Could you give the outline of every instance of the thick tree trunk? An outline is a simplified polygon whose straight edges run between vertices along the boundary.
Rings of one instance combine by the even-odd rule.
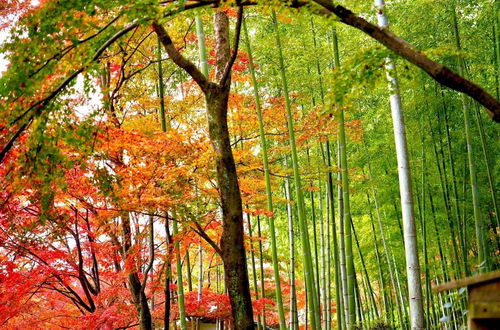
[[[221,247],[225,273],[225,282],[230,298],[234,323],[234,329],[254,329],[254,324],[248,278],[247,263],[245,256],[242,203],[234,160],[230,144],[229,132],[227,122],[227,112],[229,92],[229,87],[219,86],[211,83],[206,93],[207,112],[210,138],[214,147],[217,172],[217,179],[220,192],[223,217],[223,232],[221,242]]]
[[[178,52],[168,34],[162,26],[155,22],[152,26],[173,62],[186,71],[195,80],[202,90],[205,96],[210,139],[214,148],[217,177],[217,181],[221,198],[223,222],[223,231],[220,245],[225,274],[225,283],[231,302],[234,329],[254,329],[254,325],[246,257],[244,245],[244,237],[242,203],[234,160],[232,152],[227,121],[228,100],[230,91],[230,69],[235,57],[231,57],[229,35],[229,19],[223,11],[216,11],[214,18],[216,64],[216,83],[209,81],[204,73],[200,72],[197,67]],[[239,37],[239,29],[242,24],[237,24],[236,33]],[[241,11],[237,22],[241,23]],[[234,48],[238,48],[236,43]]]

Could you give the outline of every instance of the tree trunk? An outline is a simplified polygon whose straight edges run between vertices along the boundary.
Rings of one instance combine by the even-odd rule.
[[[225,277],[225,282],[230,298],[235,329],[254,329],[253,317],[248,278],[247,264],[245,256],[243,233],[243,226],[242,203],[234,160],[230,144],[230,139],[227,121],[227,112],[229,92],[229,87],[223,87],[211,84],[206,94],[207,112],[209,128],[209,135],[214,148],[217,173],[217,180],[220,192],[223,217],[223,233],[221,241],[222,258],[224,263]]]
[[[229,19],[223,11],[216,11],[214,17],[215,46],[216,60],[216,83],[212,82],[191,62],[178,52],[166,30],[156,22],[152,23],[153,30],[158,34],[163,45],[172,61],[187,72],[201,88],[205,96],[207,113],[209,136],[214,148],[218,187],[221,198],[223,229],[221,241],[221,256],[224,266],[226,289],[229,295],[234,325],[234,329],[254,329],[253,312],[252,308],[244,241],[242,202],[230,140],[227,119],[228,102],[231,81],[230,76],[231,60],[229,36]]]
[[[129,289],[131,293],[139,318],[139,325],[141,330],[147,330],[152,329],[152,320],[148,303],[147,298],[142,288],[142,284],[136,271],[128,274]],[[123,256],[125,260],[128,255],[129,251],[132,246],[132,235],[130,225],[130,214],[123,214],[122,217],[123,245]]]

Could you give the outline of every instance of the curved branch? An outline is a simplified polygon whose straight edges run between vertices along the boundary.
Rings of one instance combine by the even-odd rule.
[[[14,124],[23,118],[31,111],[35,108],[38,114],[43,108],[47,106],[49,102],[57,96],[81,73],[85,70],[88,65],[80,67],[69,76],[54,90],[47,96],[33,104],[12,122],[10,124]],[[103,52],[112,44],[121,37],[140,25],[134,21],[119,31],[109,39],[97,50],[90,63],[98,61]],[[15,141],[27,128],[35,115],[32,115],[28,121],[22,125],[0,152],[0,163],[3,161],[8,151],[12,148]]]
[[[192,228],[193,232],[194,231],[207,242],[211,245],[219,256],[222,256],[222,252],[220,248],[208,235],[198,222],[194,221],[194,223],[196,227],[196,229]]]
[[[229,61],[226,66],[222,77],[220,83],[220,85],[226,85],[229,80],[229,79],[231,72],[232,67],[237,57],[239,46],[241,30],[243,14],[243,6],[239,6],[238,10],[236,26],[235,30],[234,43],[234,48],[233,53]]]
[[[192,77],[202,90],[204,92],[206,91],[209,84],[208,80],[191,61],[187,59],[177,50],[172,41],[168,33],[163,26],[158,23],[159,22],[153,20],[152,27],[158,36],[167,53],[174,63],[188,73]]]
[[[313,0],[313,1],[338,17],[339,17],[342,23],[349,25],[363,32],[384,45],[390,50],[422,69],[436,81],[450,88],[468,95],[485,107],[490,117],[496,122],[500,122],[500,102],[478,85],[466,79],[449,68],[430,59],[408,42],[389,31],[388,29],[379,27],[354,14],[351,10],[339,5],[334,5],[330,0]]]
[[[311,0],[323,8],[319,13],[325,16],[332,14],[336,15],[342,23],[356,28],[384,45],[389,49],[422,69],[436,81],[450,88],[468,95],[485,107],[490,117],[496,122],[500,122],[500,102],[478,85],[466,79],[445,66],[430,59],[405,40],[397,36],[388,30],[377,26],[356,15],[348,9],[339,5],[334,5],[330,0]],[[162,43],[171,50],[174,55],[173,59],[181,62],[176,63],[188,72],[204,91],[210,83],[201,73],[194,64],[184,58],[174,47],[170,38],[162,26],[153,21],[153,28],[164,36]],[[19,117],[13,121],[16,122],[23,118],[27,113],[35,108],[41,110],[54,98],[80,73],[84,71],[86,67],[82,67],[69,76],[59,87],[45,98],[35,103]],[[133,22],[117,33],[99,48],[91,62],[97,61],[100,55],[116,40],[131,30],[139,26],[138,22]],[[12,147],[15,141],[27,127],[28,123],[24,123],[20,128],[3,148],[0,152],[0,164],[4,159],[6,154]],[[176,13],[195,8],[211,5],[217,7],[220,2],[216,0],[205,0],[196,2],[176,11]],[[292,1],[291,7],[299,8],[309,3],[301,1]],[[247,5],[256,5],[255,1],[244,1],[240,3],[240,7]],[[172,0],[165,0],[164,4],[172,3]],[[174,11],[164,16],[172,15]]]
[[[32,121],[30,117],[30,120],[22,125],[8,142],[2,149],[0,152],[0,163],[2,162],[6,155],[8,151],[12,148],[14,143],[17,139],[27,128],[31,123]]]

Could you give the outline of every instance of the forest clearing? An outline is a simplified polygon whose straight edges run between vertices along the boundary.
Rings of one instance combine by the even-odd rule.
[[[320,329],[498,329],[500,322],[500,224],[498,194],[500,186],[500,0],[341,0],[0,0],[0,329],[179,329],[183,330]]]

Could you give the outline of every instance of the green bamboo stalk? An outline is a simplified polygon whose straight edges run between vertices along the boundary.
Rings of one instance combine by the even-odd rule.
[[[257,282],[257,276],[255,259],[254,246],[253,242],[251,239],[250,244],[251,260],[252,266],[253,282],[255,294],[255,298],[259,300],[259,288]],[[253,234],[251,221],[251,217],[248,213],[247,215],[248,227],[250,237],[253,237]],[[262,328],[262,325],[258,322],[257,326],[258,330]]]
[[[276,40],[278,49],[280,73],[282,82],[286,108],[291,152],[294,177],[294,187],[296,194],[298,213],[300,232],[301,230],[302,249],[306,282],[306,292],[309,298],[308,304],[311,317],[311,325],[312,329],[319,329],[319,309],[314,280],[314,268],[312,263],[310,242],[309,241],[306,222],[305,206],[300,175],[295,137],[294,126],[292,114],[291,103],[289,98],[288,85],[286,75],[280,34],[277,21],[276,14],[273,10],[272,15],[273,23],[276,35]]]
[[[325,224],[325,219],[323,215],[323,192],[321,179],[319,179],[318,185],[320,189],[319,192],[319,196],[318,200],[319,206],[320,230],[321,259],[321,266],[322,274],[321,278],[322,282],[321,289],[321,293],[323,308],[322,314],[323,316],[322,322],[323,328],[327,327],[326,322],[327,324],[328,306],[328,295],[326,294],[327,282],[327,262],[326,245],[330,243],[326,243]]]
[[[200,62],[201,71],[205,77],[209,77],[209,71],[208,67],[207,54],[204,37],[203,24],[201,17],[197,14],[195,18],[196,22],[196,26],[198,43]]]
[[[365,261],[363,255],[355,229],[354,225],[352,223],[352,232],[354,236],[356,245],[358,250],[358,253],[362,264],[363,270],[364,276],[365,274],[366,285],[368,293],[367,292],[368,298],[369,298],[373,308],[373,312],[375,313],[375,317],[378,318],[379,316],[375,300],[374,290],[373,290],[367,270]]]
[[[428,255],[427,238],[426,213],[426,196],[425,192],[426,180],[426,165],[424,136],[422,133],[421,138],[421,155],[421,196],[420,215],[422,232],[423,250],[424,254],[425,276],[425,287],[426,295],[425,293],[426,305],[426,323],[429,327],[431,323],[430,320],[431,315],[430,309],[432,302],[432,295],[430,279],[429,264]],[[423,128],[421,131],[423,132]]]
[[[337,315],[337,326],[341,329],[345,329],[345,324],[343,312],[342,289],[340,274],[340,264],[338,256],[339,255],[335,220],[333,176],[331,170],[332,164],[330,146],[328,141],[325,143],[326,155],[322,144],[320,144],[321,155],[322,155],[324,166],[328,167],[326,187],[326,239],[326,259],[327,279],[326,286],[328,291],[326,293],[327,295],[326,300],[325,327],[330,330],[331,326],[331,289],[331,262],[333,262],[333,266],[335,270],[335,295]],[[333,253],[331,253],[332,250],[329,241],[333,241]],[[342,205],[340,197],[339,202],[339,210],[341,210]],[[331,236],[333,240],[329,240]]]
[[[203,27],[203,23],[201,17],[197,14],[195,18],[196,24],[197,36],[200,61],[201,70],[204,76],[208,78],[209,75],[207,59],[207,55],[204,36]],[[202,300],[203,275],[203,249],[200,243],[198,252],[199,258],[199,273],[198,296],[198,301]],[[196,321],[197,329],[199,326],[199,320]],[[210,276],[208,276],[208,277],[210,281]],[[253,257],[253,250],[252,255]]]
[[[314,192],[310,191],[309,195],[311,202],[311,218],[313,226],[313,241],[314,245],[315,265],[315,274],[317,286],[317,297],[319,301],[321,294],[320,291],[320,287],[319,264],[318,246],[317,237],[316,213],[315,209],[314,196]],[[306,149],[307,158],[308,162],[308,166],[310,166],[310,160],[309,149]]]
[[[429,195],[429,199],[434,228],[439,254],[441,262],[441,269],[443,274],[443,278],[444,282],[449,280],[449,275],[447,267],[446,257],[444,254],[442,246],[441,237],[437,223],[436,218],[436,213],[434,204],[432,194],[429,188],[428,187]]]
[[[332,299],[331,294],[331,288],[332,284],[331,277],[331,265],[332,261],[331,254],[331,245],[330,243],[332,235],[331,234],[331,227],[330,225],[331,219],[330,215],[332,206],[330,202],[330,186],[327,181],[326,191],[327,193],[325,202],[326,208],[326,242],[327,240],[326,249],[326,269],[327,273],[326,294],[326,304],[327,308],[325,316],[326,320],[325,321],[326,329],[330,329],[332,320],[331,313],[331,307],[330,309]],[[340,329],[344,329],[343,322],[342,313],[337,313],[337,320]],[[342,306],[340,303],[337,307],[341,310]],[[338,274],[337,270],[337,266],[334,271]],[[338,285],[337,280],[336,276],[336,285]]]
[[[484,235],[484,226],[480,212],[479,199],[479,194],[477,180],[476,166],[472,142],[472,137],[470,129],[469,107],[469,103],[467,99],[464,95],[461,95],[464,118],[465,136],[466,141],[469,166],[469,171],[472,196],[473,211],[475,223],[476,238],[478,249],[478,268],[480,272],[488,271],[489,267],[486,249],[486,245]],[[461,51],[461,44],[458,23],[458,19],[456,13],[456,2],[452,12],[455,40],[457,49]],[[465,72],[465,65],[463,57],[458,57],[458,73],[463,76]]]
[[[447,141],[448,157],[449,161],[451,170],[454,199],[455,213],[457,220],[457,225],[460,226],[461,220],[460,208],[458,192],[458,188],[457,184],[455,167],[454,154],[452,147],[449,123],[447,111],[447,107],[444,98],[443,88],[441,88],[441,99],[442,107],[444,112],[445,120],[446,137]],[[465,241],[464,239],[462,230],[458,229],[461,249],[465,275],[468,276],[467,263],[467,252],[463,243]]]
[[[496,195],[496,190],[494,184],[494,178],[492,173],[489,159],[487,149],[486,136],[485,138],[483,119],[480,113],[479,105],[476,103],[474,103],[475,108],[475,112],[476,122],[480,136],[481,146],[484,161],[488,180],[490,196],[492,200],[493,209],[494,217],[496,221],[496,227],[500,227],[500,216],[498,210]]]
[[[492,5],[493,17],[493,26],[492,26],[494,38],[493,37],[494,51],[495,67],[496,91],[496,95],[497,99],[500,99],[500,0],[495,0]]]
[[[261,290],[261,297],[265,299],[265,283],[264,270],[263,249],[262,238],[261,225],[260,218],[261,217],[257,216],[257,226],[259,241],[259,250],[260,268]],[[263,326],[265,329],[267,325],[265,313],[265,310],[263,310],[262,317]]]
[[[342,328],[346,320],[342,316],[342,307],[344,304],[342,301],[342,287],[340,275],[340,267],[338,245],[337,238],[335,217],[334,200],[333,177],[331,167],[332,169],[332,160],[330,144],[328,139],[325,144],[326,152],[326,156],[327,164],[329,169],[327,177],[328,198],[329,212],[331,220],[331,228],[333,248],[333,262],[335,270],[335,296],[337,307],[337,320],[341,328]],[[330,315],[328,319],[327,325],[330,324]],[[330,305],[330,300],[327,304]]]
[[[257,111],[259,126],[260,146],[261,146],[264,170],[266,189],[267,207],[271,214],[268,218],[268,222],[271,239],[271,246],[273,266],[276,290],[276,297],[281,330],[286,329],[286,322],[283,305],[277,253],[276,234],[274,216],[274,211],[272,198],[272,194],[267,147],[267,143],[265,135],[264,124],[262,113],[260,98],[253,59],[253,54],[247,27],[245,20],[243,20],[243,26],[249,60],[249,69],[251,76]]]
[[[290,290],[290,318],[289,325],[290,330],[295,330],[299,328],[298,318],[298,314],[296,298],[295,275],[295,237],[293,221],[293,213],[291,201],[290,183],[288,177],[285,181],[285,198],[288,202],[286,208],[287,212],[288,226],[289,250],[289,264],[290,268],[289,272]],[[287,167],[287,160],[285,156],[285,167]]]
[[[347,159],[346,144],[344,111],[343,107],[338,108],[339,114],[339,140],[341,172],[342,178],[343,207],[344,228],[345,250],[346,266],[347,288],[347,300],[346,304],[348,308],[348,315],[346,321],[347,328],[350,329],[354,326],[355,320],[354,281],[355,276],[352,243],[350,202],[349,195],[349,181]],[[340,63],[338,47],[338,39],[336,29],[332,28],[332,34],[334,50],[333,54],[335,67],[340,67]]]
[[[339,224],[340,258],[340,263],[339,267],[341,276],[341,292],[342,290],[341,306],[338,307],[342,316],[344,323],[348,316],[347,293],[347,280],[346,261],[345,254],[344,215],[344,205],[343,192],[342,185],[338,185],[338,212]],[[340,141],[338,141],[338,162],[337,164],[338,168],[341,168],[341,160]],[[342,175],[341,171],[338,171],[337,176],[337,181],[342,183]]]
[[[467,191],[468,163],[468,159],[466,158],[465,157],[463,166],[464,166],[462,174],[463,172],[462,199],[462,203],[463,209],[461,213],[462,213],[462,220],[461,224],[462,230],[462,235],[464,239],[463,243],[464,249],[465,247],[466,252],[468,252],[468,248],[467,231],[467,221],[466,217],[467,211],[467,205],[466,201]],[[466,266],[469,264],[465,264],[466,268],[466,273],[469,273],[469,267]]]
[[[462,272],[460,259],[463,255],[457,243],[457,239],[461,242],[462,240],[461,233],[458,229],[459,234],[457,238],[456,229],[456,226],[459,226],[460,222],[458,221],[453,221],[451,213],[452,204],[451,201],[452,197],[449,188],[447,170],[446,163],[442,138],[443,133],[442,132],[441,123],[444,121],[446,125],[447,123],[446,113],[444,120],[441,118],[440,110],[437,111],[438,121],[438,130],[439,152],[441,156],[441,160],[443,172],[444,182],[441,187],[445,190],[444,194],[445,201],[446,213],[448,220],[448,225],[450,233],[452,240],[456,261],[453,266],[456,277],[462,276]],[[455,214],[456,212],[456,206],[455,208]]]
[[[171,254],[171,241],[172,237],[170,233],[169,227],[168,216],[165,220],[164,229],[165,229],[166,237],[167,253],[165,269],[165,285],[164,289],[165,295],[165,299],[164,322],[164,330],[170,330],[170,317],[171,309],[170,311],[172,294],[171,292],[170,285],[172,282]]]
[[[395,293],[397,311],[400,324],[402,324],[403,320],[403,314],[402,307],[397,297],[397,290],[396,283],[394,277],[394,272],[390,260],[389,256],[389,252],[383,228],[381,215],[377,197],[377,192],[373,186],[371,189],[374,201],[378,223],[385,254],[385,258],[388,266],[391,283],[393,289]],[[371,181],[372,179],[371,165],[368,161],[368,175]]]
[[[440,135],[437,139],[431,124],[430,128],[433,145],[433,148],[436,160],[436,167],[437,167],[440,180],[441,191],[443,196],[448,227],[452,244],[451,246],[455,260],[460,260],[459,258],[458,247],[456,243],[456,235],[454,230],[453,221],[451,217],[448,199],[448,194],[446,184],[446,174],[444,166],[444,154],[439,152],[436,143]],[[460,273],[457,269],[457,263],[453,267],[456,276],[459,277]]]
[[[360,289],[360,295],[362,303],[360,307],[361,317],[361,326],[363,327],[367,325],[373,324],[373,320],[376,319],[375,312],[377,310],[377,306],[372,304],[370,300],[367,296],[367,291],[369,291],[368,286],[364,277],[361,277],[361,282],[363,290]],[[366,314],[365,312],[364,314],[363,310],[367,310]],[[363,309],[363,306],[366,306],[366,309]]]
[[[190,293],[193,289],[192,284],[192,278],[191,273],[192,275],[191,267],[191,263],[190,258],[189,249],[190,248],[186,249],[186,257],[185,255],[186,261],[186,272],[187,278],[188,290]]]
[[[328,191],[327,195],[330,212],[326,215],[331,215],[332,222],[333,242],[333,261],[335,269],[335,293],[337,308],[337,320],[341,329],[344,327],[344,318],[342,314],[342,307],[345,304],[342,300],[342,291],[344,287],[339,275],[341,268],[339,261],[339,249],[337,239],[335,217],[333,185],[333,177],[331,171],[332,164],[331,159],[331,152],[329,139],[326,143],[327,155],[327,164],[330,169],[327,176],[327,186]],[[316,56],[316,68],[319,84],[321,104],[325,104],[325,97],[321,68],[319,59]],[[330,306],[330,301],[328,298],[325,302],[325,311],[324,315],[326,327],[330,327],[331,318],[329,304]],[[311,27],[314,51],[318,48],[316,35],[316,31],[313,18],[311,17]],[[320,149],[324,158],[324,152],[320,143]],[[343,232],[342,223],[340,223],[340,231]],[[341,216],[341,208],[339,208],[339,216]],[[313,96],[313,107],[315,104]],[[342,207],[341,202],[338,206]],[[317,266],[319,263],[317,260]],[[339,201],[342,200],[340,197]]]
[[[370,220],[371,227],[373,235],[377,265],[380,284],[380,287],[382,291],[384,308],[383,307],[384,314],[383,312],[384,317],[384,321],[388,321],[387,316],[389,309],[389,303],[387,295],[387,291],[384,279],[382,268],[381,266],[382,262],[380,256],[378,244],[378,239],[376,233],[373,214],[372,209],[371,201],[368,192],[366,192],[367,201],[368,205]]]
[[[162,46],[158,36],[157,56],[158,64],[158,94],[160,101],[160,116],[161,126],[162,132],[166,132],[167,128],[167,124],[165,112],[164,95],[163,68],[162,70],[162,50],[161,52]],[[164,314],[164,329],[169,330],[170,306],[170,300],[171,294],[170,290],[171,274],[172,269],[171,268],[170,260],[167,256],[165,275],[166,279],[165,280],[166,284],[165,289],[165,302],[166,310]],[[169,226],[169,221],[167,216],[165,222],[165,227],[167,238],[167,243],[170,239]]]
[[[158,91],[160,102],[160,115],[161,127],[163,132],[166,132],[167,128],[167,124],[165,111],[164,94],[163,68],[162,67],[162,50],[161,52],[162,47],[161,42],[159,36],[158,38],[157,54],[158,66]]]
[[[346,266],[347,288],[347,302],[346,302],[348,313],[346,321],[347,327],[349,330],[353,327],[355,322],[354,281],[354,265],[352,247],[351,217],[349,195],[349,183],[347,163],[346,146],[344,119],[344,113],[341,108],[339,121],[340,119],[339,135],[341,163],[342,183],[342,190],[344,202],[344,228],[345,250]]]
[[[401,326],[402,328],[406,328],[408,327],[407,316],[407,312],[404,301],[403,295],[403,291],[401,286],[401,282],[399,277],[399,273],[396,261],[395,260],[394,253],[391,248],[390,253],[392,257],[392,261],[394,266],[395,271],[395,275],[397,287],[396,293],[399,294],[400,305],[403,312],[403,318],[401,321]]]
[[[355,308],[357,324],[356,325],[360,324],[361,328],[364,322],[365,318],[362,307],[363,303],[361,294],[360,289],[358,277],[356,275],[355,280],[355,289],[354,293],[355,301]]]

